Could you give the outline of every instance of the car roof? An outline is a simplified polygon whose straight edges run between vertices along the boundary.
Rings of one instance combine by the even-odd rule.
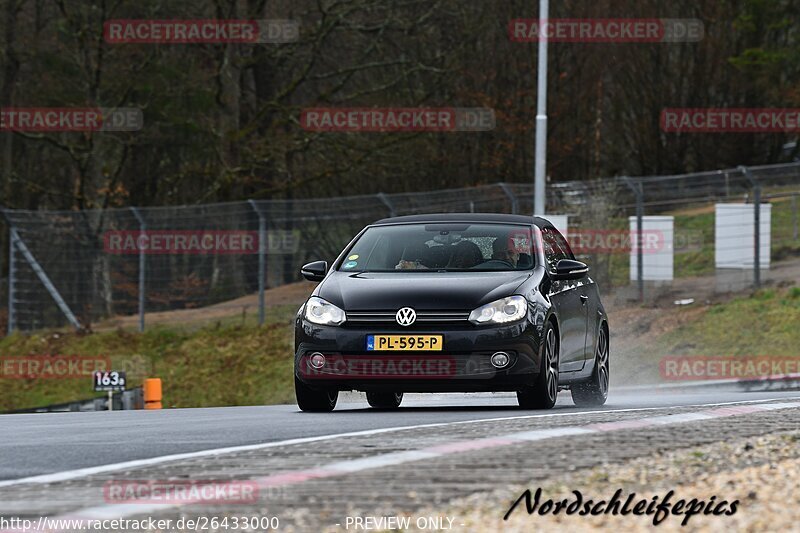
[[[552,226],[549,221],[541,217],[496,213],[447,213],[445,214],[426,214],[410,215],[387,218],[376,221],[372,225],[388,225],[393,224],[437,222],[453,222],[486,223],[535,224],[540,227]]]

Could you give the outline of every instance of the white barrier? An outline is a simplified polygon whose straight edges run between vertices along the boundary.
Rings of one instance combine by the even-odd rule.
[[[715,264],[718,269],[728,268],[735,269],[753,269],[755,252],[754,231],[754,204],[715,204]],[[771,203],[762,203],[760,207],[760,269],[766,269],[770,267],[771,233]]]

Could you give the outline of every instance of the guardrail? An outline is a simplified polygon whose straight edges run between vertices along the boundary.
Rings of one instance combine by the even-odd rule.
[[[109,410],[108,399],[106,396],[98,397],[64,403],[52,404],[44,406],[13,410],[0,412],[0,414],[48,413],[49,412],[79,412],[102,411]],[[135,410],[144,409],[144,393],[142,387],[137,387],[132,389],[113,394],[113,410]]]

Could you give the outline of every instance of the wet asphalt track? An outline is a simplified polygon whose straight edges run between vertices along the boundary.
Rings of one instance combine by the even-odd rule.
[[[407,395],[400,409],[390,412],[370,410],[364,402],[342,397],[335,411],[329,414],[302,413],[293,405],[168,410],[4,415],[0,417],[0,481],[127,461],[202,450],[384,428],[510,417],[534,414],[574,414],[577,421],[581,413],[594,410],[608,411],[694,405],[706,405],[742,401],[799,398],[799,392],[744,392],[733,387],[723,390],[717,389],[665,392],[654,390],[612,390],[608,403],[600,409],[577,408],[573,405],[568,393],[561,393],[557,406],[551,411],[522,411],[516,407],[514,394],[473,394]]]

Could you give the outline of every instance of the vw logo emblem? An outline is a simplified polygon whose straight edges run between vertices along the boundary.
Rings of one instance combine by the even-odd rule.
[[[410,326],[415,322],[416,318],[416,314],[415,310],[409,307],[405,307],[398,310],[396,314],[396,320],[399,325],[404,326]]]

